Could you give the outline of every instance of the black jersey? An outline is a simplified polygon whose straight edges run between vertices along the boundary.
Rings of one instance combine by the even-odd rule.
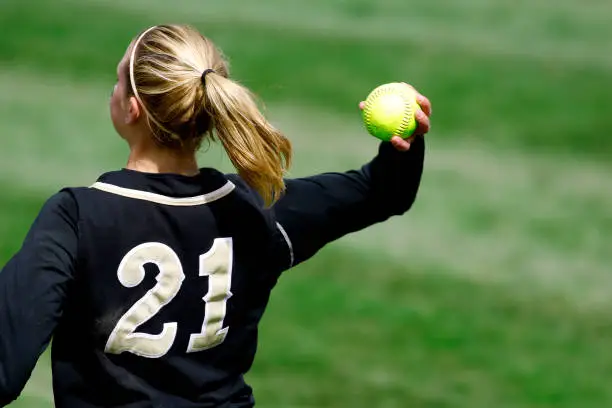
[[[423,169],[424,141],[418,137],[408,153],[397,152],[387,143],[383,143],[376,158],[358,170],[287,180],[286,194],[270,209],[264,208],[258,195],[235,175],[226,175],[211,169],[202,169],[197,177],[164,174],[147,174],[124,169],[104,174],[90,188],[65,188],[46,202],[19,251],[0,272],[0,405],[6,405],[17,397],[25,385],[38,358],[53,336],[52,363],[55,403],[58,408],[113,407],[252,407],[255,399],[243,377],[253,364],[257,343],[257,329],[272,290],[282,272],[309,258],[326,244],[342,236],[407,211],[415,199]]]

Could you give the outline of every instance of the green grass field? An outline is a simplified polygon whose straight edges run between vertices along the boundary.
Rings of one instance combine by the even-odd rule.
[[[261,407],[600,408],[612,406],[612,140],[612,53],[612,2],[596,0],[583,4],[568,0],[434,0],[422,3],[411,0],[277,0],[241,1],[87,0],[5,0],[0,3],[0,187],[0,266],[16,251],[45,198],[66,185],[89,185],[100,173],[123,166],[128,152],[113,130],[108,117],[108,97],[115,80],[115,66],[132,37],[151,23],[190,22],[214,39],[231,59],[234,75],[263,98],[269,117],[293,139],[297,157],[292,176],[358,167],[375,154],[377,144],[363,129],[356,105],[375,85],[400,79],[412,83],[433,100],[434,112],[422,189],[411,213],[331,244],[309,262],[286,274],[280,281],[261,326],[262,333],[258,357],[249,378]],[[15,407],[52,407],[49,357],[45,354]],[[201,154],[201,164],[230,169],[219,148]]]

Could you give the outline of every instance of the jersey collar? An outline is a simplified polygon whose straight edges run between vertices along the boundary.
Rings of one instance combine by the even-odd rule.
[[[100,176],[97,181],[92,187],[117,194],[134,198],[158,198],[148,201],[158,201],[164,197],[171,201],[187,203],[194,201],[210,200],[220,198],[233,190],[234,186],[225,175],[214,169],[208,168],[202,168],[198,175],[190,176],[168,173],[147,173],[126,169],[106,173]]]

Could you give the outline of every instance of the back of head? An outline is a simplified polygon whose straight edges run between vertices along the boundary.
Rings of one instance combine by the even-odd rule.
[[[168,149],[187,150],[197,150],[206,136],[221,142],[239,175],[260,194],[267,204],[273,203],[284,190],[283,176],[291,161],[292,152],[290,142],[268,122],[259,109],[251,92],[241,85],[230,79],[228,65],[222,54],[210,40],[191,27],[182,25],[163,25],[150,28],[139,35],[132,45],[128,67],[131,90],[143,108],[152,132],[158,144]]]

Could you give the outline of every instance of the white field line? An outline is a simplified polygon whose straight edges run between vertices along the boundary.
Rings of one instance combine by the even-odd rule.
[[[585,305],[610,304],[612,300],[612,251],[608,240],[612,234],[612,180],[609,166],[564,156],[539,156],[513,151],[497,151],[485,146],[437,142],[435,132],[430,137],[423,187],[413,210],[408,214],[344,239],[341,245],[368,249],[406,264],[407,273],[434,268],[471,279],[520,285],[559,293]],[[4,118],[0,159],[0,181],[26,189],[35,189],[46,194],[68,185],[88,185],[103,171],[124,165],[127,150],[122,141],[115,136],[107,114],[107,89],[48,78],[26,76],[18,72],[0,71],[0,83],[5,91],[0,94],[0,117]],[[338,118],[320,111],[289,107],[270,106],[268,110],[273,121],[293,139],[296,149],[296,163],[292,175],[299,176],[316,172],[354,168],[369,160],[376,151],[376,142],[364,133],[357,114],[352,118]],[[215,165],[224,161],[217,148],[212,154],[205,155],[203,165]]]
[[[513,2],[488,2],[477,0],[459,2],[454,5],[441,1],[427,5],[409,4],[403,0],[392,0],[374,6],[364,1],[351,7],[344,2],[321,1],[317,2],[284,1],[281,8],[279,1],[246,2],[239,0],[203,3],[198,0],[185,0],[178,8],[163,0],[135,0],[129,1],[89,0],[107,7],[164,22],[179,21],[202,24],[204,30],[206,22],[227,23],[228,27],[244,24],[285,31],[302,33],[318,38],[335,37],[360,40],[423,42],[434,48],[466,51],[483,54],[508,55],[544,62],[555,62],[603,68],[612,68],[612,54],[606,51],[612,46],[609,27],[609,18],[612,8],[608,2],[597,2],[585,7],[569,2],[558,3],[552,0],[524,1],[519,6]],[[76,0],[60,0],[65,3],[81,3]],[[144,27],[134,27],[135,33]]]

